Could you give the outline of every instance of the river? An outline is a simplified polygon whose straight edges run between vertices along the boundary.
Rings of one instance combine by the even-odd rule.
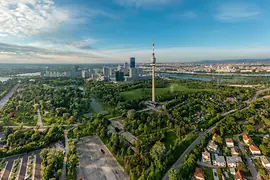
[[[184,79],[189,80],[189,79],[193,80],[208,81],[212,81],[214,80],[218,82],[233,80],[236,81],[247,81],[248,79],[249,78],[235,77],[236,78],[233,77],[229,78],[231,77],[226,78],[218,77],[212,78],[214,77],[210,77],[195,75],[197,76],[187,75],[182,74],[184,75],[170,74],[163,73],[159,75],[162,77],[170,77],[180,79]]]

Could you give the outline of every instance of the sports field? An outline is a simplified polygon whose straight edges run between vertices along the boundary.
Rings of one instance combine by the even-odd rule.
[[[121,94],[125,100],[134,100],[139,99],[145,97],[150,97],[151,95],[151,88],[138,88],[140,89],[129,90],[131,91],[122,92]],[[171,92],[176,92],[181,91],[186,92],[190,92],[201,91],[197,89],[191,89],[185,86],[177,84],[173,83],[175,84],[170,84],[170,85],[164,88],[156,88],[156,94],[157,96],[165,94]]]

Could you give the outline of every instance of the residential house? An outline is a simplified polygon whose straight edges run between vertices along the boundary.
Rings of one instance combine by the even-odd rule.
[[[231,174],[234,175],[236,174],[235,169],[236,168],[229,168]]]
[[[235,175],[235,180],[246,180],[243,175],[243,172],[239,170],[238,170]]]
[[[259,159],[261,159],[261,162],[265,169],[266,168],[270,168],[270,163],[268,158],[264,156],[263,156]]]
[[[206,151],[204,152],[202,152],[202,162],[209,163],[210,162],[211,164],[211,160],[210,153]]]
[[[210,152],[217,152],[218,150],[218,145],[216,144],[215,143],[213,140],[209,142],[207,148]]]
[[[249,144],[249,142],[251,138],[244,134],[243,136],[243,140],[245,144]]]
[[[255,155],[261,155],[261,152],[257,146],[253,145],[252,145],[250,146],[249,147],[249,148],[252,154]]]
[[[213,136],[212,137],[213,142],[214,141],[217,135],[215,132]]]
[[[232,156],[238,156],[239,154],[239,153],[234,146],[232,149],[231,147],[231,152]]]
[[[204,176],[202,169],[197,167],[194,174],[195,179],[200,180],[204,180],[205,179]]]
[[[226,157],[227,165],[228,167],[232,168],[236,168],[239,162],[242,162],[242,158],[238,156],[228,156]]]
[[[225,139],[227,147],[234,147],[234,143],[232,139],[233,138],[227,138]]]
[[[226,167],[226,162],[224,156],[218,156],[216,153],[214,156],[213,165],[222,167]]]

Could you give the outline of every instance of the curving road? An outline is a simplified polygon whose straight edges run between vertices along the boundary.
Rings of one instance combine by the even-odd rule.
[[[9,99],[14,93],[17,89],[19,85],[18,83],[17,85],[16,85],[3,97],[0,101],[0,109],[7,103]]]
[[[179,158],[175,163],[169,170],[163,178],[162,180],[169,180],[168,172],[171,170],[176,168],[180,166],[183,162],[185,155],[189,154],[195,147],[197,145],[201,142],[200,141],[204,135],[208,133],[215,127],[218,122],[206,130],[202,133],[200,133],[199,137],[193,142]],[[265,89],[261,90],[260,90],[256,92],[245,108],[239,109],[239,111],[241,111],[248,108],[251,103],[256,101],[256,100],[258,97],[258,95],[264,92],[270,91],[270,88]],[[237,111],[236,109],[232,110],[231,110],[222,114],[222,117],[227,116],[229,114],[233,113]],[[252,172],[253,177],[256,177],[257,174],[256,173],[253,168],[252,169],[253,163],[252,166],[249,166],[250,170],[254,172]]]

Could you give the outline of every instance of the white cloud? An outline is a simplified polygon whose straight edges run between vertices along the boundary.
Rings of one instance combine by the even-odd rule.
[[[148,6],[165,5],[170,3],[174,1],[181,1],[179,0],[114,0],[114,1],[123,6],[128,6],[133,7],[133,6],[137,7]]]
[[[132,56],[136,57],[137,62],[150,63],[151,57],[151,47],[142,49],[135,48],[123,49],[125,48],[115,49],[99,50],[88,48],[84,48],[84,41],[80,42],[75,41],[67,44],[66,46],[70,46],[72,48],[65,49],[48,47],[44,48],[43,44],[32,46],[8,44],[0,43],[0,62],[11,62],[24,63],[32,61],[35,63],[105,63],[126,62]],[[157,62],[188,62],[204,60],[241,59],[265,59],[270,57],[269,47],[250,46],[245,48],[225,47],[183,47],[161,48],[156,47],[156,54]]]
[[[223,4],[218,7],[218,14],[217,12],[216,17],[218,20],[227,21],[234,21],[248,19],[256,16],[260,14],[260,12],[258,8],[255,4],[251,4],[247,3],[243,4],[239,3],[230,3],[228,4]]]
[[[0,0],[0,34],[4,35],[27,36],[33,35],[41,32],[52,31],[58,28],[62,24],[68,21],[69,17],[68,11],[60,8],[57,8],[52,0]]]

